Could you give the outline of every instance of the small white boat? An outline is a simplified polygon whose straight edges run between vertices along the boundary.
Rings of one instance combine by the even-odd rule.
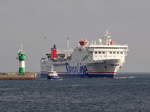
[[[53,66],[51,66],[51,70],[48,74],[47,79],[60,79],[60,78],[57,73],[57,72],[53,70]]]

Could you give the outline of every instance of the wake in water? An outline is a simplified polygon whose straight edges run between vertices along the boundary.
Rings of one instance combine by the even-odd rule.
[[[137,77],[134,76],[118,76],[114,77],[114,79],[132,79]]]

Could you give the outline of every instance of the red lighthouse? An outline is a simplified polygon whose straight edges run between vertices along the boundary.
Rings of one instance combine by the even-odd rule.
[[[52,49],[51,47],[51,59],[55,60],[56,59],[58,58],[57,51],[55,43]]]

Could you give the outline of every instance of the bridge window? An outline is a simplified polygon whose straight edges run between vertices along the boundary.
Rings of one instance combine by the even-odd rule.
[[[97,54],[97,51],[95,51],[95,54]]]
[[[99,54],[101,54],[101,51],[99,51]]]

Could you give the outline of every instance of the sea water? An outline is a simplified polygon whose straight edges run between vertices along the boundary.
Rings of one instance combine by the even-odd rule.
[[[61,80],[0,80],[0,112],[150,112],[150,74],[140,73],[127,73],[125,74],[121,74],[114,78],[65,78]]]

